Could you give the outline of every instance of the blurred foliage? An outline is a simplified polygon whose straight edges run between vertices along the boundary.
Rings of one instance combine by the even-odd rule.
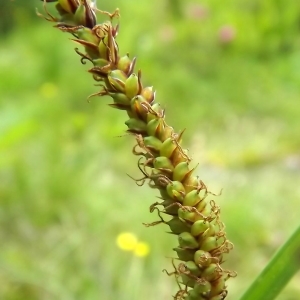
[[[35,13],[34,7],[37,6],[36,1],[32,0],[26,0],[28,1],[20,0],[0,0],[0,34],[5,35],[9,34],[13,30],[21,26],[25,26],[36,22]]]
[[[130,153],[133,140],[125,132],[125,115],[106,106],[110,100],[91,98],[89,104],[84,100],[98,89],[87,72],[88,67],[81,65],[68,36],[57,31],[50,24],[35,16],[35,7],[42,11],[41,1],[1,0],[0,89],[0,220],[0,299],[74,299],[137,300],[148,294],[148,300],[169,299],[176,288],[174,279],[161,272],[163,268],[171,270],[172,247],[175,243],[171,236],[165,234],[166,226],[146,228],[141,223],[156,221],[158,216],[148,214],[148,208],[155,200],[157,195],[146,187],[138,188],[126,174],[139,178],[135,157]],[[232,0],[227,2],[214,0],[191,1],[99,1],[100,8],[111,11],[119,6],[121,12],[119,42],[121,52],[137,56],[137,66],[142,69],[144,81],[156,88],[158,101],[165,107],[168,121],[178,130],[186,128],[185,142],[195,163],[200,162],[197,173],[213,192],[223,191],[223,195],[215,199],[220,205],[230,240],[234,242],[236,249],[228,256],[226,264],[239,273],[238,277],[229,282],[229,299],[237,299],[260,271],[274,252],[299,224],[300,174],[300,105],[299,101],[300,87],[299,6],[296,1],[270,0]],[[122,231],[132,232],[141,240],[150,244],[150,254],[144,259],[118,249],[115,240]],[[299,298],[298,278],[294,278],[278,299],[295,300]]]
[[[300,8],[298,3],[293,1],[277,0],[232,0],[226,2],[226,7],[223,6],[219,0],[203,0],[203,9],[207,11],[207,16],[215,20],[210,22],[213,30],[217,27],[224,27],[224,25],[230,26],[236,36],[233,46],[236,50],[245,53],[249,53],[267,58],[268,56],[288,52],[300,45],[299,44],[300,18]],[[219,32],[224,40],[229,33],[224,30]]]

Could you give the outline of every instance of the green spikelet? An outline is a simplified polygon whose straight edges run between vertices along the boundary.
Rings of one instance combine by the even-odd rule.
[[[208,200],[207,196],[211,195],[204,183],[193,174],[195,168],[191,168],[191,160],[186,149],[183,149],[181,144],[183,132],[177,133],[165,122],[165,112],[155,100],[156,93],[151,86],[143,86],[141,78],[141,71],[135,72],[136,58],[131,59],[128,55],[120,55],[116,39],[118,31],[118,25],[113,25],[112,20],[118,16],[118,9],[112,14],[95,8],[92,0],[44,0],[46,14],[45,19],[56,23],[56,27],[62,31],[71,33],[75,39],[84,49],[84,54],[76,49],[84,64],[87,59],[94,65],[89,71],[97,81],[101,81],[102,89],[95,95],[102,96],[111,96],[113,102],[110,107],[126,111],[128,132],[136,137],[136,145],[133,149],[133,154],[139,156],[138,165],[146,180],[138,181],[139,186],[147,181],[150,187],[158,189],[162,202],[154,203],[150,208],[151,212],[157,211],[161,220],[147,226],[163,223],[169,226],[170,233],[178,236],[178,246],[174,249],[174,256],[180,261],[175,267],[174,275],[181,288],[173,298],[177,300],[208,300],[225,299],[227,294],[226,281],[236,273],[222,269],[223,255],[231,250],[233,245],[227,240],[223,224],[220,219],[220,209],[213,200]],[[58,17],[52,16],[46,9],[46,2],[54,2],[56,6]],[[110,20],[104,23],[97,24],[96,12],[107,15]],[[170,219],[165,220],[161,217],[162,212]]]

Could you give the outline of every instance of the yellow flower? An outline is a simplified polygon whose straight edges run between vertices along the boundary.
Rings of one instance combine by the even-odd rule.
[[[136,247],[138,243],[137,237],[132,233],[128,232],[123,232],[118,235],[117,238],[116,242],[118,246],[121,250],[128,251],[133,251]]]
[[[134,250],[134,254],[139,257],[144,257],[148,255],[150,250],[148,244],[143,242],[138,242]]]
[[[50,82],[46,82],[41,86],[39,91],[42,97],[50,99],[55,97],[57,94],[57,89],[56,85]]]
[[[126,251],[132,251],[136,257],[144,257],[148,255],[150,251],[149,246],[147,243],[138,241],[136,235],[130,232],[123,232],[118,235],[116,241],[117,245],[121,250]]]

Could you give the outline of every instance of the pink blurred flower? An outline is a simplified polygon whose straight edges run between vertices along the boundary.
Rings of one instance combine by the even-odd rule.
[[[187,18],[198,20],[200,20],[205,19],[208,15],[208,9],[204,5],[198,4],[190,4],[186,6],[186,14]]]
[[[234,27],[230,25],[223,25],[219,30],[219,39],[221,43],[226,44],[227,44],[233,41],[236,37],[236,31]]]
[[[165,42],[169,42],[173,41],[176,35],[176,33],[174,27],[170,26],[167,25],[167,26],[162,27],[159,33],[159,36],[161,40]]]

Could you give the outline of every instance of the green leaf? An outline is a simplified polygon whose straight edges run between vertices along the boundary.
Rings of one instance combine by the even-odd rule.
[[[289,281],[296,273],[300,268],[300,225],[292,236],[288,239],[284,245],[278,250],[272,258],[269,263],[262,272],[256,279],[245,293],[240,300],[268,300],[275,299],[281,291]]]

